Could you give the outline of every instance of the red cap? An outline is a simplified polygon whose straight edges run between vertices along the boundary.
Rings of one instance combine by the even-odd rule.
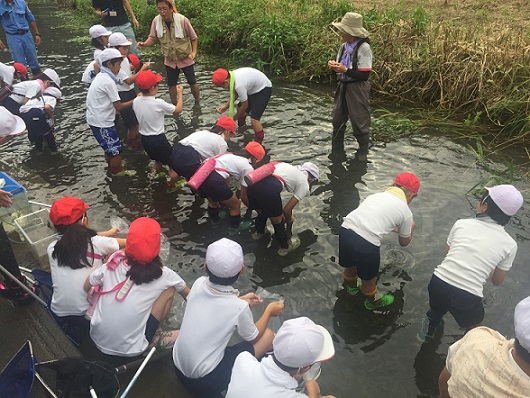
[[[137,55],[130,53],[128,56],[129,62],[133,65],[134,69],[135,72],[137,73],[141,67],[141,62]]]
[[[262,145],[257,142],[253,141],[251,141],[245,146],[245,150],[251,154],[258,162],[262,160],[263,159],[265,155],[265,151]]]
[[[52,205],[49,216],[51,221],[54,225],[70,225],[76,222],[81,218],[88,208],[88,204],[84,203],[81,199],[68,196],[67,196],[55,201]]]
[[[212,81],[215,86],[220,87],[226,80],[229,76],[229,72],[225,69],[220,68],[215,71],[214,72],[212,76]]]
[[[157,74],[150,70],[146,70],[141,72],[137,74],[136,79],[136,83],[140,89],[145,90],[149,90],[162,80],[162,76],[158,74]]]
[[[236,134],[236,127],[235,122],[232,117],[226,116],[221,116],[216,123],[216,125],[221,127],[232,132],[235,137]]]
[[[27,79],[27,70],[26,66],[20,63],[15,62],[13,65],[14,68],[16,72],[18,72],[22,75],[24,79]]]
[[[159,254],[161,241],[161,228],[158,222],[152,218],[142,217],[133,221],[130,225],[128,234],[126,240],[126,244],[125,253],[135,261],[141,264],[148,264]]]
[[[420,181],[417,177],[417,176],[412,173],[408,172],[406,172],[398,175],[395,179],[394,184],[409,190],[413,192],[413,193],[417,193],[419,191],[420,187]]]

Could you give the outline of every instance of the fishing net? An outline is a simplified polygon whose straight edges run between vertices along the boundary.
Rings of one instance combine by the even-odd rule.
[[[31,343],[27,341],[3,370],[0,374],[0,398],[26,398],[31,390],[33,385],[35,372],[35,364],[32,351]]]

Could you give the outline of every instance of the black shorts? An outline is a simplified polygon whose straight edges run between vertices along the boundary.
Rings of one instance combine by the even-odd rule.
[[[10,97],[6,97],[0,104],[0,105],[5,107],[8,111],[14,115],[19,116],[19,110],[21,106],[21,105]]]
[[[48,125],[46,115],[43,110],[36,108],[31,108],[28,112],[24,113],[20,113],[20,117],[24,120],[28,131],[28,136],[30,139],[30,141],[34,141],[36,138],[44,136],[47,133],[51,131],[51,127]]]
[[[181,69],[179,68],[172,68],[166,65],[166,70],[167,82],[168,86],[177,86],[178,82],[179,75],[181,70],[184,74],[189,85],[196,85],[196,79],[194,70],[194,66],[193,64],[189,66]]]
[[[259,121],[268,104],[271,96],[272,91],[272,87],[266,87],[259,92],[248,96],[248,107],[246,112],[250,114],[251,118]]]
[[[234,194],[233,192],[227,184],[225,178],[218,173],[214,170],[206,179],[200,186],[198,190],[199,194],[204,198],[210,198],[216,202],[220,202],[225,201],[231,198]]]
[[[141,141],[145,151],[149,155],[150,159],[157,161],[165,165],[167,165],[173,150],[173,148],[169,142],[164,134],[159,134],[157,135],[153,135],[147,136],[141,135]]]
[[[450,312],[460,327],[467,328],[478,325],[483,321],[485,313],[481,297],[472,294],[449,284],[439,278],[434,274],[428,286],[429,295],[430,313],[428,316],[441,319],[445,313]]]
[[[220,397],[220,393],[228,388],[231,377],[233,365],[238,355],[243,352],[248,352],[255,356],[253,345],[249,342],[243,341],[233,346],[227,347],[224,353],[224,357],[214,370],[205,376],[195,379],[186,377],[176,366],[175,369],[177,376],[184,386],[192,392],[196,396],[200,398],[215,398]]]
[[[133,127],[139,124],[133,109],[131,105],[119,112],[123,120],[126,127],[129,128]],[[135,99],[137,95],[134,89],[127,91],[120,91],[118,92],[121,102],[124,103]]]
[[[378,276],[380,264],[380,248],[374,245],[351,230],[341,227],[339,233],[339,265],[345,268],[356,267],[358,276],[363,280],[370,280]]]
[[[189,180],[193,174],[197,171],[200,166],[202,161],[201,157],[197,151],[190,146],[186,146],[179,143],[173,148],[168,164],[175,172]]]
[[[250,209],[257,210],[261,210],[262,215],[268,218],[280,216],[283,214],[283,206],[281,198],[281,193],[283,190],[283,185],[275,176],[271,175],[248,187],[247,192]]]

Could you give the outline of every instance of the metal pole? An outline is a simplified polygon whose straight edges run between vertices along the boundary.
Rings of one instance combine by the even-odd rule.
[[[51,205],[38,202],[29,200],[28,201],[30,204],[34,204],[40,206],[51,208],[52,207]]]
[[[46,303],[30,289],[26,286],[20,281],[12,274],[6,269],[2,266],[0,264],[0,270],[7,275],[24,290],[29,294],[36,300],[41,303],[44,307],[48,307]]]
[[[147,363],[155,352],[156,351],[156,347],[152,347],[149,353],[143,361],[139,368],[129,383],[127,387],[123,393],[120,397],[121,398],[125,398],[134,384],[141,373],[147,364]]]

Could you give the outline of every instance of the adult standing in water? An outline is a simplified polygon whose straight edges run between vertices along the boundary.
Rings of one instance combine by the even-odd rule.
[[[39,45],[41,41],[41,36],[38,29],[35,18],[24,0],[0,0],[0,8],[1,22],[5,32],[9,50],[14,61],[30,67],[33,75],[40,73],[40,65],[37,58],[36,45]],[[0,50],[6,49],[4,43],[0,40]],[[30,27],[35,35],[35,41],[30,32]]]
[[[146,41],[137,43],[140,49],[151,46],[158,40],[163,54],[170,97],[173,104],[177,105],[177,89],[178,79],[181,71],[183,72],[190,87],[196,105],[200,104],[200,93],[199,86],[196,80],[194,66],[198,48],[198,38],[189,20],[183,15],[178,13],[171,1],[167,0],[157,0],[157,7],[159,14],[153,19],[149,35]]]
[[[363,28],[362,15],[348,11],[340,21],[331,24],[338,29],[344,42],[340,47],[335,61],[328,61],[328,67],[337,74],[338,84],[334,97],[332,145],[333,151],[344,152],[344,135],[348,118],[352,124],[353,132],[359,146],[356,157],[360,160],[366,159],[370,139],[369,132],[371,120],[369,109],[370,97],[370,87],[369,78],[372,67],[372,53],[370,45],[369,32]]]
[[[131,41],[131,46],[130,51],[136,55],[138,55],[137,43],[134,31],[132,25],[133,24],[135,28],[139,29],[139,23],[135,16],[134,12],[128,0],[92,0],[92,5],[95,10],[95,14],[103,18],[103,26],[104,26],[114,33],[119,32],[124,34],[127,39]],[[132,23],[130,22],[125,9],[129,13]]]

